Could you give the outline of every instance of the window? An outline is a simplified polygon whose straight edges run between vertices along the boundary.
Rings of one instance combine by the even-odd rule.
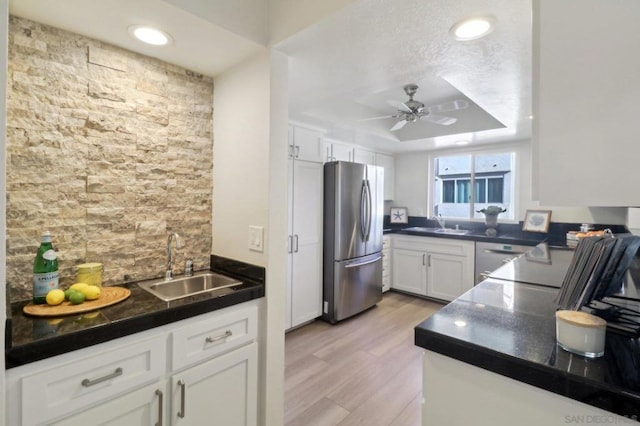
[[[484,218],[483,214],[476,212],[490,205],[497,205],[508,209],[501,217],[510,219],[514,218],[513,190],[515,153],[500,153],[498,154],[484,154],[449,156],[438,157],[434,159],[434,187],[432,200],[433,214],[456,218]]]

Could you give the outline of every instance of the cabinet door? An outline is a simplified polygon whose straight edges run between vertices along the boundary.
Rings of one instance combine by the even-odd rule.
[[[291,326],[295,326],[321,316],[322,294],[322,282],[323,194],[323,164],[300,161],[295,161],[294,167],[293,204],[293,225],[291,263]]]
[[[331,153],[332,161],[344,161],[353,162],[353,147],[351,146],[335,143],[333,143],[331,147],[332,149]]]
[[[427,268],[428,272],[427,287],[427,296],[449,301],[453,300],[461,295],[473,286],[473,272],[469,267],[469,263],[466,257],[436,253],[427,253]]]
[[[423,295],[427,295],[426,257],[426,253],[418,251],[395,248],[392,251],[392,275],[393,279],[391,285],[392,288],[409,292],[416,294]]]
[[[128,393],[122,396],[88,409],[59,421],[49,424],[57,426],[82,426],[98,424],[108,426],[151,426],[164,424],[165,410],[164,390],[165,386],[162,381]]]
[[[363,164],[376,165],[375,160],[376,155],[375,152],[365,150],[356,148],[354,150],[354,162]]]
[[[384,200],[393,200],[394,196],[395,175],[394,162],[394,157],[386,154],[376,153],[376,161],[375,165],[383,167],[384,171]]]
[[[174,375],[171,379],[172,399],[170,425],[192,425],[196,426],[209,425],[240,426],[251,426],[257,424],[257,342],[223,355]]]
[[[322,163],[324,150],[323,137],[321,132],[309,129],[298,127],[293,127],[293,139],[294,143],[293,152],[293,157],[300,160],[310,161]]]

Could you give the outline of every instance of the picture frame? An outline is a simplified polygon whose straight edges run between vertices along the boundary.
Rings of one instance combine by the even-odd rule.
[[[550,210],[527,210],[523,222],[522,231],[532,232],[547,233],[549,229],[551,215],[552,211]]]
[[[408,224],[408,209],[405,207],[391,207],[390,214],[390,224]]]

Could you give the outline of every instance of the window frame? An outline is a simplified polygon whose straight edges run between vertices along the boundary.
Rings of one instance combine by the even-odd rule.
[[[512,168],[511,193],[510,195],[513,214],[511,218],[501,217],[500,221],[504,223],[518,223],[520,200],[516,193],[519,193],[520,183],[522,176],[520,174],[527,171],[522,169],[520,161],[523,154],[520,147],[507,145],[502,145],[492,149],[458,149],[432,151],[428,156],[428,174],[427,197],[427,207],[428,217],[432,217],[435,204],[433,196],[436,190],[435,174],[436,168],[436,159],[444,157],[465,156],[471,156],[472,170],[469,179],[474,180],[475,158],[479,156],[490,155],[510,154],[512,157]],[[446,219],[457,220],[461,220],[473,222],[484,222],[484,218],[480,217],[474,217],[474,205],[479,203],[475,201],[475,181],[471,189],[470,197],[475,202],[469,204],[469,217],[445,216]],[[502,177],[504,186],[504,175],[491,173],[480,178]],[[463,177],[457,177],[454,179],[463,179]],[[488,196],[488,184],[487,186],[487,198]],[[487,204],[487,202],[479,204]]]

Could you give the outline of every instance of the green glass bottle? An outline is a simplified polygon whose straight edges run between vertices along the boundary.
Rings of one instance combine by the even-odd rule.
[[[42,235],[41,243],[34,262],[33,275],[33,304],[40,304],[46,303],[46,296],[49,291],[59,287],[58,263],[57,254],[53,248],[52,243],[51,235],[49,231],[45,231]]]

